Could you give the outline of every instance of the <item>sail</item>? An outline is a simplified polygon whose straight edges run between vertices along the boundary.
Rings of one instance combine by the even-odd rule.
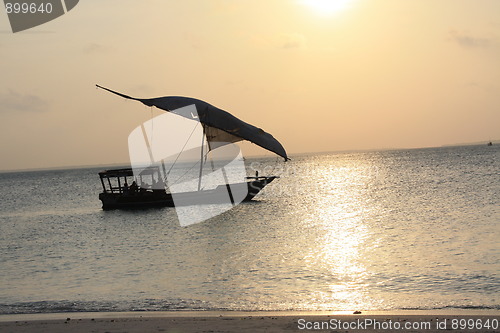
[[[195,119],[203,124],[205,133],[210,149],[215,149],[218,143],[229,142],[233,143],[243,140],[249,141],[284,158],[288,160],[286,152],[282,145],[270,134],[261,129],[256,127],[241,120],[231,114],[208,103],[194,98],[173,96],[145,99],[131,97],[101,86],[95,85],[99,88],[103,89],[127,99],[137,100],[150,107],[154,106],[165,111],[175,113],[175,110],[195,104],[199,119]],[[180,115],[192,119],[189,115],[179,114]]]

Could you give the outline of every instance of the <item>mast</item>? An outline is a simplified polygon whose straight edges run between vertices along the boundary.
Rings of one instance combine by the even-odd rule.
[[[198,187],[198,191],[200,191],[201,187],[201,183],[203,164],[203,159],[204,147],[205,131],[203,126],[202,125],[203,132],[202,137],[201,150],[200,163],[199,178]]]

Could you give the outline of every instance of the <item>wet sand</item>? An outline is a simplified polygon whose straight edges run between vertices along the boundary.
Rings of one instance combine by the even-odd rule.
[[[365,312],[356,315],[351,312],[193,312],[143,312],[121,313],[71,313],[24,315],[0,315],[0,333],[15,332],[26,333],[43,332],[51,333],[68,332],[83,333],[89,332],[130,333],[161,332],[296,332],[302,331],[327,332],[391,332],[395,331],[416,332],[499,332],[500,311],[486,311],[433,311]]]

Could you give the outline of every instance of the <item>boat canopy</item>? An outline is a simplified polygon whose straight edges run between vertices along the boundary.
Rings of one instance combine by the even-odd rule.
[[[188,97],[170,96],[145,99],[128,96],[98,85],[95,86],[127,99],[136,100],[150,107],[154,106],[165,111],[177,114],[175,110],[194,104],[198,114],[198,119],[179,112],[180,116],[198,121],[203,124],[205,134],[210,148],[213,149],[217,148],[216,143],[226,142],[231,143],[246,140],[251,142],[282,157],[286,160],[288,159],[285,149],[272,135],[259,128],[245,122],[239,119],[228,112],[218,108],[208,103],[198,99]]]

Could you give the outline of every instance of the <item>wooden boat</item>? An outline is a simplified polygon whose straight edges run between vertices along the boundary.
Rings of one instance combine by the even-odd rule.
[[[99,172],[99,176],[102,184],[103,192],[99,194],[99,198],[102,202],[102,209],[131,209],[155,207],[173,207],[175,206],[172,194],[163,189],[153,189],[151,186],[152,180],[158,176],[160,171],[155,168],[143,174],[140,178],[137,186],[129,186],[129,184],[133,184],[135,180],[134,173],[132,168],[126,168],[124,169],[116,169]],[[212,204],[224,203],[227,197],[228,190],[232,187],[225,185],[219,185],[215,189],[181,193],[175,193],[181,200],[176,201],[189,205]],[[263,177],[247,177],[247,181],[242,185],[247,187],[247,194],[243,201],[250,201],[268,184],[278,177],[277,176]],[[231,186],[238,185],[240,184],[231,184]],[[149,175],[151,179],[146,179]]]
[[[225,204],[229,202],[234,205],[242,201],[252,200],[263,188],[277,178],[277,176],[264,176],[246,177],[235,183],[229,183],[224,170],[225,182],[209,189],[201,188],[202,168],[203,162],[210,151],[218,149],[227,144],[247,140],[288,160],[285,149],[273,136],[259,128],[244,122],[227,112],[197,99],[185,97],[165,97],[146,99],[140,99],[131,97],[97,85],[97,87],[125,98],[139,101],[148,106],[157,108],[201,123],[203,128],[203,139],[201,149],[198,190],[172,193],[169,189],[164,165],[154,162],[149,167],[141,168],[140,172],[131,168],[107,170],[98,173],[104,191],[98,195],[104,209],[127,209],[157,207],[173,207],[177,205],[194,205]],[[179,109],[195,104],[197,115],[175,112]],[[203,150],[204,142],[207,146],[206,152]],[[152,151],[147,143],[150,156]],[[233,198],[238,191],[239,197]]]

